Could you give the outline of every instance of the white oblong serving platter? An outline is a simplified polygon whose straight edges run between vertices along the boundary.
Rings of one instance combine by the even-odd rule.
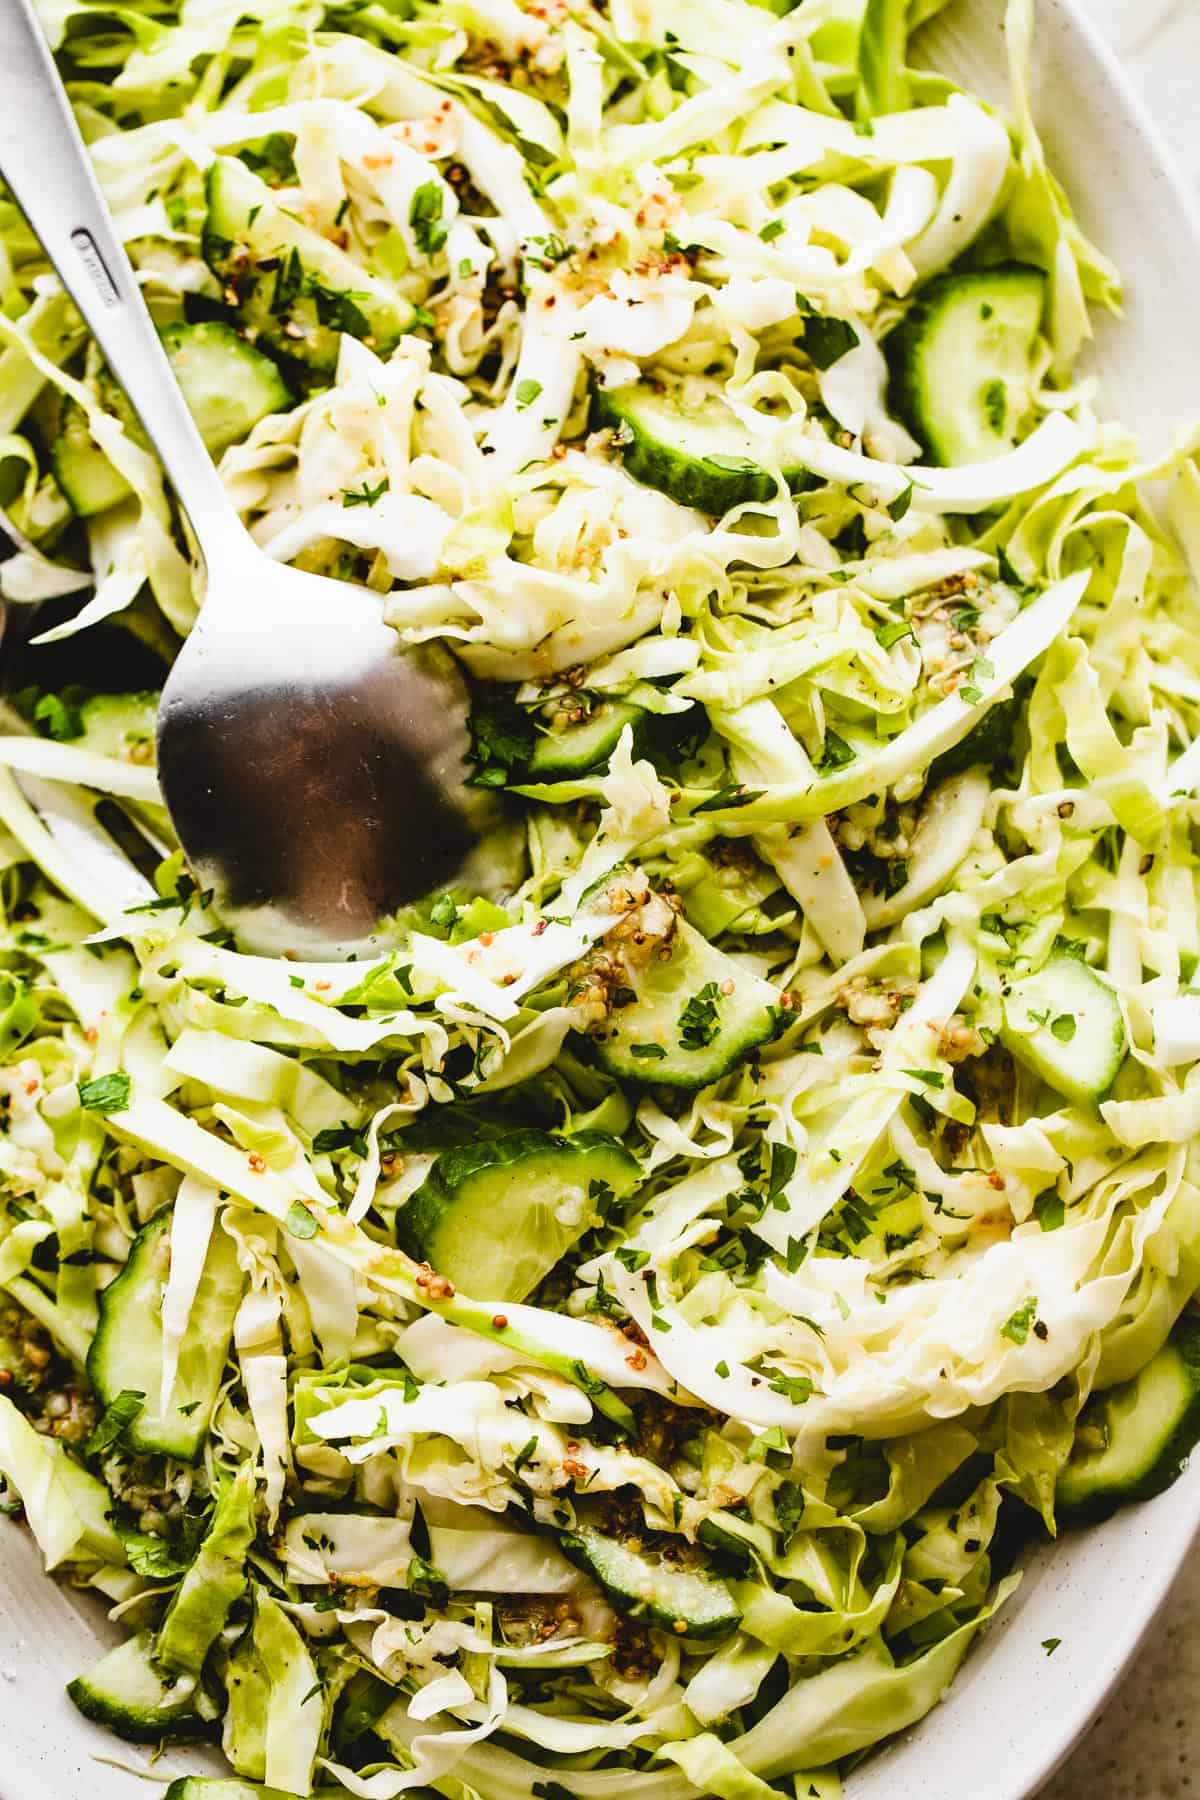
[[[866,1762],[846,1783],[849,1800],[1029,1800],[1053,1773],[1102,1704],[1144,1636],[1200,1529],[1200,1458],[1161,1498],[1037,1551],[1027,1562],[1022,1586],[968,1658],[948,1697],[921,1725]],[[1200,222],[1154,128],[1075,0],[1038,0],[1036,115],[1055,169],[1070,193],[1085,228],[1120,265],[1128,286],[1124,317],[1100,322],[1091,361],[1102,382],[1102,411],[1141,433],[1148,451],[1164,447],[1177,425],[1200,413],[1200,336],[1195,327],[1200,278]],[[148,1757],[81,1719],[65,1696],[65,1684],[117,1636],[94,1599],[62,1590],[43,1574],[35,1545],[22,1527],[0,1519],[0,1800],[151,1800],[164,1776],[200,1766],[195,1756],[168,1754],[155,1764],[150,1786]],[[1006,0],[957,0],[925,33],[922,57],[986,98],[1003,99],[1006,78],[1002,24]],[[1043,1645],[1059,1639],[1051,1661]]]

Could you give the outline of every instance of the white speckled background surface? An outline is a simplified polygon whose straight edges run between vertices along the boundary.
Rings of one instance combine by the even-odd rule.
[[[1133,1668],[1071,1760],[1042,1796],[1042,1800],[1200,1800],[1200,1549]],[[1196,193],[1200,195],[1200,0],[1085,0],[1088,9],[1118,52],[1127,74],[1148,105]],[[1200,396],[1181,396],[1181,409],[1191,415],[1200,411]]]

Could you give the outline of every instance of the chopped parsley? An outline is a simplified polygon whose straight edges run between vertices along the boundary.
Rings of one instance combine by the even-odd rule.
[[[856,760],[857,753],[852,746],[831,729],[827,728],[821,755],[816,767],[821,774],[831,774],[848,766]]]
[[[859,335],[854,325],[846,319],[826,317],[814,314],[806,320],[803,339],[803,346],[810,359],[818,370],[825,371],[859,345]]]
[[[703,1050],[713,1042],[720,1028],[719,1015],[720,989],[716,983],[710,981],[688,1000],[679,1015],[678,1032],[680,1046],[686,1050]]]
[[[901,1072],[919,1081],[931,1089],[940,1090],[945,1086],[945,1077],[941,1072],[933,1070],[906,1069]]]
[[[910,480],[905,489],[893,501],[888,504],[886,509],[891,519],[895,522],[900,522],[910,509],[915,489],[914,483]]]
[[[427,181],[414,192],[410,208],[409,221],[417,247],[424,255],[432,257],[445,245],[448,235],[448,227],[443,220],[444,198],[440,183]]]
[[[783,1395],[793,1404],[802,1405],[810,1399],[814,1391],[813,1381],[807,1377],[793,1377],[781,1373],[776,1375],[769,1383],[771,1391]]]
[[[145,1392],[125,1389],[121,1391],[107,1407],[93,1428],[84,1446],[85,1456],[96,1456],[105,1453],[123,1439],[129,1427],[145,1408]]]
[[[1001,1335],[1018,1345],[1023,1345],[1027,1340],[1036,1316],[1037,1306],[1036,1296],[1030,1296],[1008,1319],[1001,1328]]]
[[[748,805],[764,796],[766,789],[749,789],[740,784],[732,784],[721,789],[693,808],[694,813],[698,814],[715,811],[736,809]]]
[[[358,506],[372,506],[389,490],[390,482],[389,477],[384,476],[374,487],[365,480],[359,489],[341,489],[343,509]]]
[[[123,1072],[115,1072],[78,1083],[78,1090],[81,1106],[85,1110],[105,1116],[127,1110],[131,1099],[131,1081],[129,1075]]]
[[[469,720],[472,754],[476,767],[469,784],[480,787],[501,788],[522,774],[535,748],[536,733],[529,713],[509,699],[495,698],[478,703],[472,710]]]
[[[334,1153],[341,1150],[349,1149],[361,1157],[366,1157],[368,1153],[367,1141],[364,1135],[354,1127],[344,1123],[339,1127],[322,1129],[313,1137],[312,1148],[315,1154]]]

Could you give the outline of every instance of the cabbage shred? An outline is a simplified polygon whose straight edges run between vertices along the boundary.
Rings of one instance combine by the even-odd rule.
[[[1200,1280],[1200,928],[1194,824],[1200,731],[1200,434],[1147,462],[1071,365],[1119,285],[1049,173],[1027,104],[1030,0],[1011,0],[1008,116],[911,64],[909,31],[941,8],[881,0],[758,6],[750,0],[435,0],[328,7],[319,0],[159,0],[135,13],[43,0],[42,16],[155,320],[225,317],[284,365],[297,400],[220,457],[229,498],[270,554],[371,587],[404,644],[442,642],[472,678],[476,780],[506,795],[497,859],[521,868],[502,901],[451,891],[395,921],[394,947],[370,965],[275,961],[240,952],[176,851],[152,769],[154,695],[16,694],[0,739],[0,1351],[0,1472],[56,1575],[99,1591],[201,1679],[234,1770],[278,1789],[651,1799],[839,1792],[838,1767],[927,1712],[1014,1581],[1013,1543],[1055,1529],[1054,1494],[1087,1395],[1145,1366]],[[116,410],[94,351],[12,203],[0,201],[0,481],[22,548],[0,576],[14,605],[96,583],[44,637],[121,624],[164,661],[195,616],[194,568],[158,466]],[[523,1129],[618,1136],[641,1170],[630,1198],[598,1190],[572,1250],[526,1299],[467,1293],[397,1248],[397,1222],[441,1150]],[[976,467],[932,468],[888,403],[885,339],[933,277],[1011,258],[1045,270],[1049,298],[1014,450]],[[763,480],[718,518],[635,479],[596,401],[639,380],[692,406],[717,393],[746,453],[716,473]],[[1122,1049],[1109,1087],[1070,1102],[1012,1049],[1009,991],[1063,955],[1090,968]],[[172,1206],[155,1391],[98,1402],[86,1374],[101,1302],[142,1224]],[[130,1430],[182,1391],[213,1244],[231,1241],[243,1284],[210,1424],[194,1464],[130,1446]],[[205,202],[219,158],[371,285],[340,290],[295,252],[250,284]],[[684,923],[722,958],[624,1079],[605,1072],[604,1034],[636,1015]],[[69,409],[127,483],[124,499],[74,521],[50,457]],[[671,1084],[661,1063],[720,1052],[732,991],[753,981],[769,996],[774,1031],[703,1086]],[[621,729],[595,764],[547,772],[537,756],[623,707]],[[668,1618],[671,1581],[722,1597],[722,1634]],[[118,807],[164,853],[152,885],[104,829]],[[380,284],[413,322],[386,344],[362,308]],[[1077,1029],[1065,1012],[1037,1022],[1062,1053]],[[600,1533],[613,1566],[563,1554]]]

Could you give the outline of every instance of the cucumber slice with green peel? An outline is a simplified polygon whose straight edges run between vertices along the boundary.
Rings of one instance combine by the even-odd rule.
[[[209,1733],[212,1710],[195,1679],[187,1676],[173,1682],[158,1671],[153,1661],[154,1635],[144,1630],[109,1652],[89,1673],[68,1683],[67,1694],[81,1713],[131,1742],[149,1742],[198,1737]],[[201,1708],[210,1715],[202,1718]]]
[[[234,1777],[226,1778],[183,1777],[172,1782],[165,1792],[162,1800],[300,1800],[295,1794],[273,1787],[266,1787]]]
[[[344,251],[281,207],[273,190],[235,158],[219,156],[209,170],[207,186],[208,210],[202,241],[203,256],[240,312],[241,323],[256,332],[258,340],[319,372],[331,372],[336,364],[340,334],[347,331],[385,356],[415,321],[415,308],[394,289],[365,270]]]
[[[1040,972],[1013,983],[1005,999],[1001,1040],[1014,1056],[1064,1096],[1082,1105],[1094,1102],[1108,1092],[1126,1054],[1127,1040],[1119,1002],[1113,989],[1100,975],[1076,957],[1060,953],[1052,955]]]
[[[606,1072],[623,1079],[693,1091],[722,1078],[749,1051],[773,1038],[778,1024],[778,993],[771,985],[742,968],[681,919],[668,945],[670,958],[654,957],[640,977],[633,1003],[614,1008],[590,1037],[596,1060]]]
[[[590,1130],[569,1138],[534,1130],[519,1130],[498,1138],[443,1152],[396,1220],[400,1245],[417,1259],[427,1261],[459,1289],[491,1299],[519,1301],[529,1294],[588,1229],[601,1221],[597,1200],[609,1190],[622,1198],[632,1193],[641,1178],[638,1162],[614,1137]]]
[[[604,1534],[589,1525],[582,1525],[560,1536],[560,1547],[570,1560],[598,1581],[616,1608],[627,1616],[643,1619],[678,1634],[708,1638],[735,1631],[742,1616],[727,1585],[701,1562],[671,1559],[662,1554]]]
[[[1073,1453],[1057,1482],[1055,1504],[1059,1517],[1070,1522],[1096,1522],[1109,1516],[1123,1504],[1150,1499],[1170,1486],[1182,1472],[1200,1436],[1200,1318],[1184,1314],[1163,1346],[1133,1380],[1091,1396],[1078,1420]]]
[[[88,1357],[88,1375],[102,1403],[107,1407],[125,1391],[143,1395],[143,1408],[126,1428],[122,1442],[131,1450],[161,1453],[194,1462],[206,1441],[244,1284],[233,1242],[222,1229],[214,1229],[180,1349],[171,1403],[164,1413],[160,1404],[163,1346],[161,1307],[169,1268],[172,1207],[156,1214],[135,1239],[125,1266],[99,1297],[99,1320]]]
[[[192,324],[180,323],[165,327],[160,337],[206,447],[215,456],[234,442],[242,441],[263,416],[290,408],[294,398],[277,364],[224,322],[205,321]],[[77,515],[90,518],[129,497],[131,489],[92,438],[83,409],[68,400],[49,458],[57,481]],[[134,441],[145,447],[145,435],[123,391],[107,374],[100,381],[101,397],[106,407],[118,417]]]
[[[170,325],[161,332],[163,344],[205,445],[214,456],[235,443],[243,441],[257,422],[270,415],[290,409],[295,399],[276,362],[249,342],[227,323],[211,320]]]
[[[947,274],[929,283],[885,345],[891,376],[891,403],[935,463],[948,466],[990,461],[1013,449],[1022,435],[1033,405],[1033,354],[1046,302],[1047,281],[1041,269],[1014,263],[979,271]]]
[[[92,438],[84,410],[71,399],[63,405],[61,421],[49,455],[50,465],[56,481],[72,510],[79,517],[92,517],[129,498],[131,494],[128,484]],[[145,440],[131,408],[119,389],[105,396],[105,404],[120,420],[131,437],[144,445]]]
[[[616,389],[595,391],[593,403],[594,425],[613,428],[628,473],[640,482],[659,489],[681,504],[718,517],[736,505],[774,499],[777,483],[757,459],[761,452],[717,390],[691,385],[660,391],[638,382]],[[782,473],[793,492],[816,484],[808,470],[785,468]]]
[[[625,727],[630,726],[636,739],[646,718],[645,709],[626,702],[604,700],[597,703],[584,720],[540,733],[528,763],[529,778],[545,781],[564,780],[583,774],[607,762]]]

